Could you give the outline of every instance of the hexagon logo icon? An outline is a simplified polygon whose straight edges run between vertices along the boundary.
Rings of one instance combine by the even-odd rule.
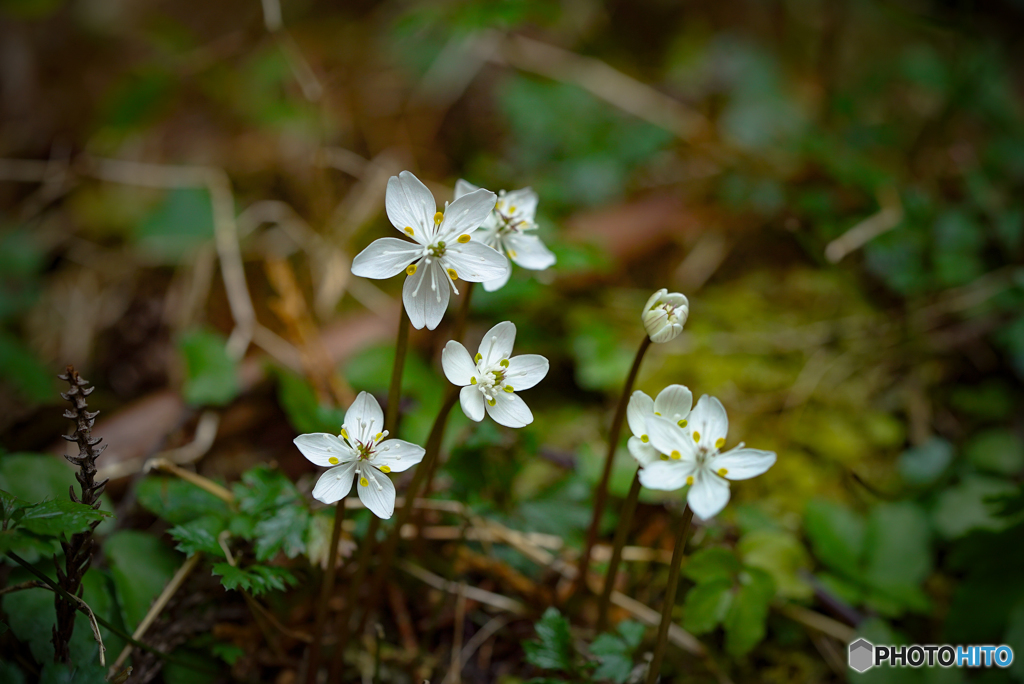
[[[852,642],[849,646],[849,666],[857,672],[862,673],[869,669],[873,666],[873,644],[862,638]]]

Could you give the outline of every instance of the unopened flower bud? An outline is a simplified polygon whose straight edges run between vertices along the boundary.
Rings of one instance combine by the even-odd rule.
[[[642,317],[644,327],[652,342],[659,343],[665,343],[677,337],[682,331],[688,316],[689,310],[688,299],[680,293],[670,293],[663,288],[653,294],[646,303]]]

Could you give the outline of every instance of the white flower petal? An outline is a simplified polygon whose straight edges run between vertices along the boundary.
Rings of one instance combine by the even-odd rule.
[[[476,386],[468,385],[462,388],[460,392],[460,404],[465,415],[473,421],[480,422],[483,418],[485,414],[485,401],[483,395]]]
[[[351,267],[352,274],[361,277],[376,279],[383,279],[390,278],[402,272],[412,263],[422,257],[423,247],[414,243],[396,238],[380,238],[372,243],[356,256]]]
[[[649,489],[664,491],[673,491],[681,488],[687,484],[687,478],[694,474],[696,467],[695,463],[687,461],[669,461],[657,460],[645,466],[639,472],[640,483]]]
[[[365,506],[378,517],[387,520],[393,515],[396,495],[395,488],[389,477],[372,467],[364,465],[360,472],[360,478],[356,487],[360,499]],[[367,484],[363,485],[364,478]]]
[[[709,448],[717,448],[718,441],[726,438],[728,431],[728,421],[725,409],[717,398],[703,395],[699,400],[696,406],[688,417],[688,429],[693,436],[695,442],[705,445]]]
[[[728,483],[720,477],[703,469],[697,472],[694,483],[690,489],[687,498],[688,504],[698,518],[706,520],[718,514],[728,502],[730,497],[730,491]]]
[[[482,225],[494,207],[497,196],[493,192],[481,188],[459,197],[448,206],[444,214],[444,219],[438,229],[438,239],[454,242],[460,235],[470,234]]]
[[[660,460],[660,454],[653,446],[648,443],[643,443],[639,437],[631,436],[627,442],[628,450],[641,467],[645,467]]]
[[[434,231],[433,217],[436,212],[436,202],[429,189],[410,172],[403,171],[396,177],[392,176],[388,182],[385,199],[387,214],[393,225],[404,234],[410,234],[405,228],[412,228],[412,238],[423,245],[428,245]]]
[[[399,439],[387,439],[378,444],[370,464],[379,469],[383,466],[389,467],[391,472],[402,472],[421,462],[425,453],[424,447]]]
[[[451,288],[447,277],[438,261],[434,260],[428,265],[424,259],[414,274],[406,278],[403,288],[403,302],[412,326],[417,329],[425,327],[430,330],[435,329],[440,322],[447,308],[451,292]]]
[[[294,439],[294,443],[305,457],[317,466],[327,467],[350,461],[358,456],[337,436],[325,433],[313,433],[300,435]],[[336,459],[332,463],[331,458]]]
[[[482,338],[478,351],[482,358],[482,367],[490,367],[498,364],[500,360],[510,358],[516,335],[516,327],[511,321],[504,321],[492,327]]]
[[[316,483],[312,493],[314,498],[326,504],[333,504],[346,496],[351,489],[353,481],[353,475],[358,463],[354,461],[331,469],[323,473]]]
[[[509,280],[511,273],[511,268],[506,270],[504,275],[494,279],[483,281],[482,285],[487,292],[493,292],[502,288]]]
[[[644,310],[645,312],[653,309],[658,303],[661,298],[667,294],[667,289],[663,288],[657,291],[650,296],[645,305]]]
[[[556,257],[537,236],[517,233],[509,235],[506,239],[506,246],[509,256],[513,262],[522,267],[531,270],[543,270],[553,265],[556,261]]]
[[[348,432],[350,437],[365,443],[371,440],[378,433],[382,432],[384,428],[384,415],[377,400],[369,392],[360,392],[353,403],[346,412],[344,425]]]
[[[695,446],[689,431],[681,428],[675,423],[663,417],[652,415],[647,418],[647,428],[651,444],[660,452],[671,457],[677,452],[682,460],[695,460]]]
[[[480,188],[479,187],[461,178],[457,180],[455,187],[453,199],[455,200]]]
[[[467,386],[471,384],[471,379],[477,374],[477,367],[469,353],[462,344],[451,339],[442,350],[442,368],[449,381],[458,386]]]
[[[752,478],[764,473],[776,462],[777,457],[774,452],[740,447],[721,454],[713,458],[708,467],[716,473],[724,468],[727,472],[722,476],[730,480],[742,480]]]
[[[460,279],[470,282],[484,282],[506,275],[510,267],[507,258],[496,250],[476,241],[471,241],[464,244],[460,243],[449,244],[443,259],[446,268],[453,268]]]
[[[644,392],[637,390],[631,396],[627,406],[627,421],[631,431],[636,437],[647,434],[647,417],[652,416],[654,412],[654,401]]]
[[[549,370],[549,361],[544,356],[533,354],[528,354],[510,358],[505,377],[505,383],[512,386],[516,392],[529,389],[537,385],[547,374]]]
[[[538,195],[532,188],[528,187],[505,193],[500,198],[502,205],[499,209],[505,216],[514,216],[532,222],[535,217],[538,201]]]
[[[660,392],[654,402],[653,411],[670,420],[677,422],[688,417],[693,403],[692,393],[686,386],[674,384],[667,387]]]
[[[514,393],[499,391],[495,396],[495,405],[486,404],[486,411],[495,422],[510,428],[518,428],[523,427],[533,422],[533,417],[532,413],[524,401]]]

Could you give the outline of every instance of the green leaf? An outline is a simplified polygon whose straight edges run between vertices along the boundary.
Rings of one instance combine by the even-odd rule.
[[[25,508],[28,504],[15,496],[3,490],[0,490],[0,521],[7,523],[16,511]]]
[[[106,668],[97,663],[87,664],[76,663],[70,666],[61,663],[50,662],[45,664],[40,675],[39,684],[106,684]]]
[[[1004,475],[1012,475],[1024,468],[1024,442],[1013,432],[1009,430],[989,430],[974,436],[967,444],[964,451],[968,461],[981,470]]]
[[[19,340],[11,334],[0,330],[0,379],[8,383],[26,402],[43,403],[56,397],[54,374]]]
[[[958,538],[974,530],[1000,531],[1007,528],[1013,521],[998,514],[1001,506],[994,500],[999,497],[1013,495],[1017,490],[1010,481],[979,475],[968,475],[959,484],[942,491],[937,500],[933,513],[933,519],[936,529],[946,538]]]
[[[684,575],[698,583],[722,579],[731,579],[741,568],[740,562],[732,551],[723,547],[712,547],[699,550],[693,554],[687,562],[683,570]]]
[[[165,587],[182,562],[182,557],[168,547],[156,536],[135,530],[121,530],[111,535],[104,543],[104,551],[107,557],[128,632],[133,631],[145,615],[153,601]]]
[[[232,643],[220,642],[216,642],[210,648],[211,652],[230,666],[232,666],[246,654],[244,649]]]
[[[789,531],[761,529],[753,531],[743,536],[737,545],[737,550],[746,566],[759,568],[771,574],[780,596],[797,599],[809,599],[813,594],[813,589],[802,575],[810,566],[808,555],[802,543]]]
[[[528,641],[523,643],[526,659],[530,663],[542,669],[568,671],[572,670],[572,654],[569,622],[553,607],[549,607],[545,612],[540,621],[534,624],[539,641]]]
[[[282,368],[271,367],[277,380],[277,394],[278,400],[294,430],[300,434],[321,433],[337,434],[344,420],[344,410],[320,404],[313,386],[302,376]]]
[[[269,560],[282,550],[288,558],[293,558],[306,551],[305,536],[310,516],[309,512],[301,502],[296,501],[279,509],[274,515],[256,524],[254,531],[256,539],[255,551],[257,560],[264,561]]]
[[[944,439],[933,437],[923,444],[907,450],[900,455],[897,464],[898,469],[904,481],[914,486],[926,486],[935,482],[945,471],[953,459],[954,451],[953,445]]]
[[[218,541],[218,536],[228,527],[227,522],[223,517],[215,516],[205,516],[172,528],[167,532],[178,542],[176,549],[190,556],[198,552],[204,552],[215,556],[224,557],[224,553]]]
[[[223,406],[229,404],[240,392],[237,363],[229,357],[226,348],[226,340],[219,334],[204,330],[196,330],[187,334],[181,339],[179,346],[186,368],[186,377],[182,392],[187,403],[194,406]]]
[[[280,471],[264,465],[260,465],[245,472],[242,476],[242,482],[234,484],[233,488],[240,510],[245,513],[255,514],[267,512],[273,512],[299,499],[299,495],[293,483]]]
[[[848,575],[856,573],[860,567],[864,551],[865,523],[861,517],[846,507],[822,500],[811,500],[806,507],[804,525],[815,555],[824,563],[839,573]]]
[[[914,503],[878,504],[871,512],[865,537],[865,566],[864,581],[883,595],[878,598],[896,602],[894,606],[883,605],[886,601],[874,603],[879,610],[900,614],[902,607],[923,611],[929,608],[929,600],[920,587],[931,571],[932,561],[930,546],[930,527],[924,512]]]
[[[646,629],[644,624],[634,621],[627,620],[618,624],[617,630],[627,645],[630,651],[635,650],[642,642]]]
[[[93,523],[101,520],[106,517],[112,517],[110,513],[94,509],[88,505],[66,500],[53,500],[39,503],[22,509],[18,522],[19,526],[39,535],[59,537],[63,534],[69,535],[87,531]]]
[[[5,660],[0,660],[0,680],[6,684],[26,684],[25,675],[19,666]]]
[[[214,232],[212,206],[208,192],[203,189],[181,188],[168,191],[165,201],[136,228],[136,236],[140,248],[150,258],[163,263],[178,263],[189,259],[199,247],[213,240]]]
[[[740,574],[740,586],[734,598],[724,621],[724,626],[726,633],[726,651],[733,656],[742,656],[749,652],[764,638],[766,621],[771,600],[775,593],[775,587],[770,575],[758,569],[750,569]]]
[[[229,508],[226,502],[195,485],[175,477],[151,476],[146,477],[138,483],[136,490],[138,503],[144,508],[160,518],[177,526],[205,516],[228,516]]]
[[[591,678],[596,681],[610,680],[619,684],[624,684],[631,674],[633,667],[632,659],[625,653],[609,653],[609,654],[598,656],[600,662],[598,667],[594,671]]]
[[[34,503],[49,499],[68,500],[70,486],[74,486],[76,492],[80,491],[80,486],[77,482],[74,469],[70,467],[65,459],[43,454],[15,453],[3,455],[0,459],[0,488],[28,503]],[[102,507],[109,510],[113,508],[109,499],[104,494],[101,498]],[[112,527],[112,523],[102,523],[97,532],[103,533],[107,527]]]
[[[0,554],[13,551],[21,555],[28,555],[34,558],[39,556],[46,557],[55,553],[58,547],[55,540],[42,539],[22,529],[14,528],[0,531]]]
[[[289,586],[297,584],[297,579],[286,569],[274,566],[253,565],[246,568],[233,567],[227,563],[218,563],[213,566],[213,574],[221,577],[222,585],[229,590],[245,590],[256,596],[271,590],[283,591]]]
[[[687,594],[684,605],[683,622],[684,628],[695,634],[703,634],[714,630],[727,615],[733,600],[733,582],[731,578],[719,577],[701,583],[693,587]]]
[[[592,654],[597,656],[620,655],[630,653],[630,649],[624,640],[617,636],[605,633],[598,635],[590,645],[589,649]]]
[[[1001,643],[1009,646],[1013,649],[1015,654],[1024,653],[1024,598],[1020,598],[1010,612],[1007,622],[1007,629]],[[1009,669],[1019,681],[1024,679],[1024,659],[1015,658]]]

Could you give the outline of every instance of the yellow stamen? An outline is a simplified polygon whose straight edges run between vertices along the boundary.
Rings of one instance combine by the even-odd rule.
[[[693,485],[694,481],[694,477],[692,476],[688,476],[686,482],[687,485]]]
[[[435,213],[434,218],[434,222],[435,224],[439,224],[443,221],[444,217],[444,213],[439,211]]]
[[[409,265],[406,269],[406,271],[408,275],[412,275],[416,273],[417,269],[417,264],[414,263]]]
[[[470,380],[471,385],[476,385],[477,383],[477,379],[474,377],[476,376],[471,376],[471,382]]]
[[[507,368],[509,367],[509,360],[507,359],[502,359],[499,363],[502,367]]]
[[[516,209],[516,206],[510,206],[509,209],[509,213],[515,213]]]
[[[661,416],[663,415],[659,412],[655,411],[654,414],[656,416]]]
[[[506,385],[503,390],[508,393],[512,393],[514,392],[514,388],[510,385]]]
[[[669,457],[663,454],[661,454],[660,457],[661,460],[665,461],[669,460]]]
[[[391,472],[391,468],[390,467],[386,465],[382,465],[379,469],[384,473],[386,474]]]
[[[403,229],[405,233],[409,235],[409,236],[413,236],[414,232],[412,228],[408,226]]]
[[[339,463],[339,459],[336,457],[330,457],[328,460],[330,464],[335,465]]]
[[[482,354],[478,352],[475,356],[474,359],[474,361],[478,363],[480,362],[482,358]]]
[[[689,422],[685,419],[681,419],[677,423],[679,427],[683,428],[687,427],[688,423]]]
[[[369,482],[367,478],[363,477],[361,477],[359,481],[360,485],[365,487],[369,485]]]
[[[720,449],[724,446],[726,442],[725,438],[718,438],[720,439],[716,440],[715,445],[716,449]]]
[[[679,451],[677,450],[673,450],[670,455],[671,459],[673,460],[677,460],[681,459],[681,455]]]
[[[471,240],[471,236],[468,234],[463,234],[457,238],[457,242],[464,244],[469,242]]]
[[[340,434],[345,440],[349,439],[349,436],[345,428],[341,428]]]
[[[383,432],[379,432],[375,435],[374,440],[375,441],[380,441],[383,436]]]
[[[700,437],[700,433],[696,431],[693,434],[693,438],[695,442],[699,442]]]
[[[718,475],[723,476],[727,475],[728,471],[726,468],[721,468],[717,471]]]
[[[487,402],[492,407],[496,405],[496,399],[488,399]]]
[[[514,250],[509,249],[508,252],[509,256],[513,258],[516,258],[517,256],[517,252]]]
[[[452,280],[458,280],[458,275],[455,269],[451,268],[447,268],[447,273]]]
[[[645,434],[642,434],[640,438],[642,442],[646,444],[647,443],[649,442],[649,436]]]

